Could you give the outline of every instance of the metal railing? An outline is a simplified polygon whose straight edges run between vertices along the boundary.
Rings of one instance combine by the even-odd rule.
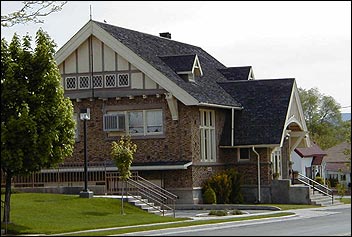
[[[84,181],[84,173],[83,162],[71,162],[60,164],[57,168],[47,169],[43,169],[38,172],[34,172],[28,175],[18,176],[13,177],[12,182],[12,187],[17,188],[26,188],[47,187],[65,187],[82,186]],[[110,162],[88,162],[88,178],[90,185],[105,185],[105,172],[112,170],[117,170],[116,166],[111,165]],[[5,188],[5,183],[6,179],[4,174],[5,173],[1,172],[1,186]]]
[[[313,190],[313,195],[315,191],[319,191],[318,192],[329,197],[331,197],[331,201],[333,205],[334,199],[333,194],[333,190],[329,188],[325,185],[323,185],[312,179],[300,173],[298,173],[298,180],[302,183],[308,186]]]
[[[153,209],[160,212],[164,217],[165,211],[171,210],[175,218],[175,208],[176,200],[178,197],[174,194],[147,180],[139,176],[138,173],[132,173],[132,175],[126,182],[125,193],[126,191],[126,196],[132,197],[137,200],[143,203]],[[108,172],[106,178],[107,176],[106,184],[107,182],[107,194],[122,194],[123,185],[123,181],[119,177],[118,172]]]

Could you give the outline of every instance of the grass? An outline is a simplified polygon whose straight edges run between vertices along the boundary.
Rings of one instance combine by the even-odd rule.
[[[126,215],[121,215],[121,201],[116,199],[104,198],[95,198],[89,199],[81,198],[77,195],[48,194],[32,193],[11,194],[11,215],[10,220],[11,222],[8,226],[8,232],[14,234],[50,234],[100,228],[104,228],[165,222],[185,220],[180,218],[164,217],[148,213],[139,208],[124,202],[124,211]]]
[[[165,223],[162,225],[143,227],[133,227],[117,230],[89,233],[89,235],[102,235],[124,233],[135,231],[194,225],[198,225],[208,223],[216,223],[230,221],[265,218],[269,216],[288,215],[293,213],[274,213],[257,216],[235,217],[230,219],[180,222],[189,218],[177,218],[166,216],[164,217],[148,213],[139,208],[124,202],[124,211],[126,215],[121,215],[121,201],[116,199],[106,198],[95,198],[89,199],[81,198],[77,195],[50,194],[32,193],[16,193],[11,195],[11,222],[8,226],[8,233],[13,234],[55,234],[81,231],[85,230],[117,227],[132,226],[155,223]],[[282,210],[316,207],[311,205],[296,205],[274,204]],[[274,205],[272,204],[259,204],[262,205]]]
[[[205,220],[193,221],[181,222],[173,223],[165,225],[160,225],[141,227],[134,227],[123,229],[112,230],[104,231],[91,232],[90,231],[89,236],[101,236],[114,235],[135,232],[153,230],[158,230],[160,229],[173,228],[191,226],[195,226],[209,224],[214,224],[219,223],[239,221],[246,220],[260,219],[276,217],[280,217],[285,216],[292,215],[295,213],[289,212],[281,212],[279,213],[266,214],[255,216],[251,216],[234,218],[222,219]],[[72,233],[72,236],[86,236],[89,234],[87,233]],[[70,234],[66,235],[70,237]]]
[[[345,204],[351,204],[351,198],[339,198],[337,199]]]

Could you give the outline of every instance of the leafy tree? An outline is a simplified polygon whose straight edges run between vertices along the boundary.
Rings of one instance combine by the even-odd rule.
[[[321,94],[317,88],[312,88],[308,90],[303,89],[299,87],[299,93],[302,106],[307,127],[311,137],[322,149],[326,149],[338,144],[339,143],[344,141],[345,139],[346,128],[344,127],[340,111],[341,107],[335,100],[333,97]]]
[[[63,6],[68,2],[66,1],[22,1],[23,5],[22,8],[6,15],[1,15],[1,27],[11,27],[17,24],[24,24],[28,22],[43,23],[43,20],[39,19],[40,18],[47,16],[51,13],[61,11]]]
[[[131,177],[130,167],[132,163],[134,154],[137,150],[137,145],[131,142],[130,136],[122,136],[120,140],[117,142],[113,141],[112,143],[111,150],[112,159],[114,160],[119,172],[120,177],[123,182],[122,189],[122,203],[121,201],[122,206],[121,210],[122,214],[124,214],[123,203],[124,187],[124,183],[125,183],[127,179]]]
[[[74,132],[73,107],[71,101],[64,97],[64,91],[61,84],[61,77],[54,58],[54,50],[55,44],[41,28],[36,34],[36,48],[31,50],[31,37],[24,36],[22,42],[15,33],[9,46],[4,38],[1,42],[1,165],[1,170],[6,178],[4,222],[10,222],[11,181],[14,176],[21,175],[27,175],[33,172],[39,171],[43,168],[50,168],[61,162],[73,153],[74,139]]]

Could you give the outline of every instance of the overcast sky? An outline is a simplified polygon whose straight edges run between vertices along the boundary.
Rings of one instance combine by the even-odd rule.
[[[152,1],[68,1],[61,11],[50,15],[44,18],[45,24],[30,23],[23,25],[17,25],[10,28],[1,28],[1,35],[9,42],[16,31],[22,37],[28,32],[32,37],[41,26],[58,45],[57,50],[61,47],[82,27],[90,20],[90,6],[92,7],[92,20],[105,21],[110,24],[158,36],[160,32],[170,32],[173,40],[199,46],[228,67],[235,66],[253,66],[255,79],[284,78],[295,78],[299,88],[309,89],[315,87],[323,94],[333,97],[342,107],[347,107],[340,112],[351,112],[351,1],[267,1],[223,1],[182,1],[178,2]],[[21,2],[1,1],[1,15],[19,9]]]

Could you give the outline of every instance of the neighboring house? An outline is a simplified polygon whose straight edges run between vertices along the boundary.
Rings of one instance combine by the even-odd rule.
[[[311,147],[305,148],[296,148],[292,153],[292,163],[293,161],[292,167],[293,171],[297,171],[305,176],[309,177],[310,178],[315,179],[316,176],[319,176],[325,179],[325,174],[324,170],[322,166],[322,162],[323,158],[326,154],[317,144],[313,143]]]
[[[252,67],[226,67],[200,47],[171,40],[171,34],[151,35],[91,20],[72,37],[56,54],[56,60],[59,67],[66,96],[70,98],[74,106],[75,118],[77,122],[76,143],[73,155],[66,162],[82,162],[84,150],[83,137],[83,123],[79,118],[80,109],[90,108],[90,119],[87,123],[88,162],[102,163],[106,164],[111,162],[110,150],[112,141],[116,141],[123,135],[130,134],[134,143],[138,146],[131,168],[137,171],[139,175],[155,183],[179,196],[178,203],[202,203],[202,182],[216,173],[229,168],[235,168],[244,176],[242,189],[246,202],[262,201],[267,203],[272,201],[272,187],[273,174],[277,173],[280,179],[289,179],[290,154],[297,147],[309,147],[310,143],[299,97],[295,79],[267,79],[255,80]]]
[[[330,183],[335,183],[331,185],[333,186],[337,183],[342,183],[349,187],[351,186],[351,152],[348,156],[345,152],[347,150],[351,151],[351,143],[344,142],[337,145],[326,150],[325,149],[326,155],[323,160],[323,165],[326,175],[326,179],[330,181]]]

